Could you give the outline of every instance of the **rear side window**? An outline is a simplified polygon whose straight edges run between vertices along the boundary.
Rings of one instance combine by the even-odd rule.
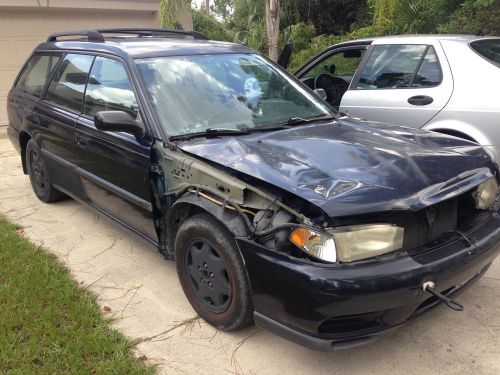
[[[374,48],[361,74],[357,87],[359,89],[384,89],[397,88],[420,87],[432,87],[440,84],[442,77],[442,73],[435,49],[431,46],[421,45],[381,45]]]
[[[480,55],[494,64],[500,67],[500,39],[484,39],[486,40],[481,40],[470,43],[471,48],[475,51]]]
[[[16,88],[26,93],[39,97],[40,96],[48,78],[53,69],[60,59],[60,56],[47,54],[34,54],[29,60],[22,71],[16,84]]]
[[[442,73],[438,58],[434,48],[430,46],[416,74],[411,87],[433,87],[439,85],[442,80]]]
[[[79,112],[81,111],[85,87],[90,68],[94,57],[88,55],[68,54],[62,62],[54,75],[46,94],[45,99],[54,103],[75,111]]]
[[[98,111],[118,111],[116,110],[126,111],[134,117],[136,117],[138,112],[138,106],[132,85],[124,65],[120,62],[116,60],[97,56],[92,67],[86,91],[84,113],[93,117]]]

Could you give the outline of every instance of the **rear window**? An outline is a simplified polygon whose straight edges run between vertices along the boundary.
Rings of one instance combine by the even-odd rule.
[[[35,54],[28,61],[22,71],[16,84],[16,88],[24,92],[35,96],[40,97],[42,91],[51,72],[60,59],[60,56],[49,54]]]
[[[492,63],[500,67],[500,39],[483,39],[475,42],[471,42],[470,47],[480,55]]]

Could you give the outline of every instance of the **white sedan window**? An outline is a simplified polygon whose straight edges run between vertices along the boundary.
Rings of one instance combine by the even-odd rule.
[[[357,86],[358,89],[380,89],[414,87],[430,87],[438,85],[441,80],[441,71],[435,50],[432,46],[420,45],[381,45],[374,48],[364,68]]]

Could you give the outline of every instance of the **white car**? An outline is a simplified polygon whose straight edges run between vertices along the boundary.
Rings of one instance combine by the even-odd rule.
[[[310,60],[295,72],[296,76],[312,89],[322,88],[326,91],[327,101],[342,112],[350,116],[375,121],[431,130],[471,140],[483,145],[499,163],[500,155],[500,37],[482,37],[467,35],[413,35],[384,37],[346,42],[331,46]]]

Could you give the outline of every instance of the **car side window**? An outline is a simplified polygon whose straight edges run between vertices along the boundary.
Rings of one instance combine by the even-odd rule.
[[[68,54],[63,61],[54,75],[46,94],[45,99],[49,101],[80,113],[82,105],[86,82],[94,57],[89,55],[73,54]]]
[[[16,88],[28,94],[40,97],[47,80],[50,74],[60,59],[60,56],[49,54],[34,54],[29,60],[22,71],[16,84]]]
[[[362,72],[356,89],[380,89],[435,86],[440,83],[442,74],[435,50],[432,46],[422,45],[381,45],[375,46]]]
[[[328,74],[334,76],[338,76],[350,80],[354,75],[360,63],[365,52],[365,49],[356,49],[354,50],[348,50],[335,53],[329,56],[320,62],[307,72],[304,74],[303,78],[310,78],[318,76],[320,74]]]
[[[411,87],[432,87],[436,86],[440,84],[442,80],[442,72],[438,58],[435,50],[431,45],[427,51],[425,56],[413,81]]]
[[[470,47],[481,56],[489,61],[495,65],[500,67],[500,39],[484,39],[482,40],[478,40],[470,43]]]
[[[133,87],[123,63],[116,60],[97,56],[92,67],[86,91],[84,109],[84,114],[93,116],[100,111],[106,111],[119,110],[127,112],[135,118],[139,110]]]

